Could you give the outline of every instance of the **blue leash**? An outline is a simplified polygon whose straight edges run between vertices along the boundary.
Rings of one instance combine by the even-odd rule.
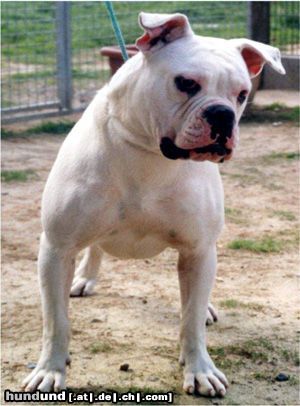
[[[111,21],[117,40],[121,49],[123,60],[126,61],[129,59],[126,49],[125,42],[115,14],[112,3],[111,1],[105,1],[105,4]]]

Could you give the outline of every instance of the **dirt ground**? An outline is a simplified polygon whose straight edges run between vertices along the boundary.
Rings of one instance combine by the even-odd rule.
[[[225,398],[210,399],[185,395],[182,391],[182,371],[177,361],[179,356],[178,340],[180,316],[179,291],[176,270],[177,253],[169,249],[159,256],[148,260],[123,261],[107,256],[104,261],[94,296],[71,299],[70,316],[72,323],[72,337],[71,344],[72,364],[68,372],[67,385],[73,389],[100,391],[109,389],[125,392],[131,390],[144,392],[175,391],[175,404],[295,405],[299,404],[297,360],[298,353],[297,338],[300,334],[296,275],[299,262],[297,238],[298,196],[298,163],[296,158],[298,129],[292,124],[260,124],[242,125],[240,146],[234,158],[221,166],[225,191],[226,225],[218,244],[218,275],[211,299],[219,311],[219,321],[208,328],[208,344],[215,363],[226,373],[230,383],[229,391]],[[30,363],[36,362],[40,351],[42,324],[36,268],[38,244],[41,229],[39,217],[41,195],[45,181],[63,138],[42,136],[2,141],[2,163],[5,170],[33,170],[27,182],[4,182],[2,189],[2,389],[19,390],[21,381],[30,371]],[[251,240],[250,248],[245,242],[244,249],[233,249],[227,246],[236,239],[235,248],[242,241]],[[289,380],[279,383],[274,378],[280,373],[288,374]],[[128,372],[120,371],[120,364],[129,363]]]

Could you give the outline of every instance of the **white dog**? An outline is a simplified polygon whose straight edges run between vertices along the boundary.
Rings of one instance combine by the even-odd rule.
[[[140,23],[146,32],[135,42],[140,52],[121,67],[107,85],[101,89],[63,143],[46,185],[42,205],[42,232],[38,264],[44,322],[43,349],[37,366],[25,380],[22,386],[28,391],[50,391],[64,389],[66,365],[69,361],[68,346],[69,339],[68,304],[71,287],[73,296],[91,294],[103,251],[119,258],[143,258],[157,255],[169,246],[179,251],[178,269],[182,307],[181,344],[180,360],[185,365],[183,390],[211,396],[224,395],[228,384],[224,374],[216,368],[207,351],[205,333],[207,310],[209,319],[216,317],[213,307],[208,302],[216,271],[216,242],[223,225],[223,191],[217,163],[229,160],[238,141],[238,124],[252,86],[250,78],[260,73],[265,61],[280,73],[284,73],[278,49],[246,39],[227,40],[195,36],[186,17],[181,14],[170,15],[140,13]],[[72,284],[76,254],[84,248],[86,252]]]

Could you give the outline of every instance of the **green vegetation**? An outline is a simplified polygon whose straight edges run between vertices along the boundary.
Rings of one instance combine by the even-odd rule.
[[[242,2],[238,3],[232,1],[224,2],[202,2],[200,8],[197,2],[174,1],[162,2],[158,1],[148,2],[133,2],[123,1],[114,3],[114,8],[124,36],[126,43],[133,43],[137,37],[142,33],[137,21],[139,11],[156,12],[181,12],[188,16],[194,30],[197,34],[229,38],[246,36],[247,4]],[[55,15],[56,4],[52,2],[2,2],[2,52],[4,57],[9,57],[13,60],[17,52],[23,60],[32,63],[39,63],[46,64],[50,61],[55,59],[55,39],[49,42],[49,35],[54,37]],[[73,54],[77,54],[82,50],[97,48],[116,42],[104,3],[87,1],[85,2],[72,3],[71,11],[72,33],[72,46]],[[285,5],[280,4],[275,8],[271,8],[272,21],[271,28],[271,38],[273,42],[280,39],[280,45],[298,43],[299,14],[295,11],[286,12]],[[283,28],[285,35],[281,35]],[[280,19],[277,17],[280,12]]]
[[[55,77],[56,75],[56,71],[51,71],[43,70],[39,71],[28,72],[16,73],[11,75],[11,80],[18,82],[22,82],[30,80],[47,79],[47,84],[50,84],[49,80],[54,83],[56,81]],[[73,80],[91,79],[98,80],[104,80],[108,78],[110,73],[110,69],[92,70],[81,70],[73,68],[72,71],[72,76]]]
[[[71,130],[75,123],[68,121],[64,121],[54,122],[48,121],[33,127],[28,128],[27,130],[18,132],[19,131],[13,131],[5,128],[1,128],[1,138],[6,139],[14,137],[21,137],[39,134],[65,135]]]
[[[221,301],[220,304],[222,307],[227,307],[225,308],[231,309],[240,307],[240,302],[234,299],[226,299],[228,300]]]
[[[292,107],[288,107],[284,105],[278,103],[274,103],[268,106],[258,106],[252,105],[251,108],[247,112],[242,118],[242,122],[247,123],[255,122],[259,123],[263,123],[288,122],[292,122],[299,125],[300,110],[299,106]]]
[[[281,251],[282,247],[282,242],[274,239],[270,237],[264,237],[263,239],[259,240],[242,239],[238,239],[234,240],[228,244],[228,248],[236,250],[247,250],[252,252],[261,253],[266,253],[277,252]]]
[[[289,384],[290,385],[297,385],[299,388],[299,375],[294,376],[293,374],[291,377],[290,375]]]
[[[230,372],[236,371],[250,361],[256,363],[258,369],[253,374],[254,379],[259,380],[270,380],[274,381],[275,375],[274,370],[274,366],[278,366],[283,365],[287,368],[299,365],[299,357],[298,352],[292,349],[283,348],[279,339],[277,338],[272,339],[265,337],[255,337],[255,338],[231,344],[226,346],[214,347],[208,347],[208,350],[217,365],[225,369],[230,369]]]
[[[15,132],[11,130],[9,130],[5,128],[1,128],[1,139],[5,139],[9,138],[14,137],[16,136],[16,132]]]
[[[105,342],[96,342],[91,345],[89,349],[92,354],[107,352],[111,352],[113,349],[113,348],[109,343]]]
[[[275,102],[271,104],[264,107],[264,108],[266,111],[270,111],[277,112],[282,110],[286,108],[286,105],[282,103]]]
[[[246,35],[246,19],[247,5],[241,2],[238,8],[235,2],[202,2],[200,8],[197,2],[174,1],[164,2],[128,2],[124,1],[114,3],[114,8],[125,39],[126,43],[134,43],[136,38],[141,35],[142,31],[138,24],[138,15],[140,11],[155,12],[181,12],[189,16],[192,26],[196,33],[201,34],[224,37],[242,36]],[[20,62],[27,63],[47,64],[54,61],[56,56],[54,28],[56,4],[52,2],[2,2],[2,53],[4,59],[9,57],[13,62],[18,52]],[[72,48],[73,56],[77,56],[82,51],[89,49],[99,49],[103,46],[117,43],[103,2],[92,2],[88,1],[83,4],[82,2],[73,2],[71,9],[72,41]],[[49,40],[49,36],[53,36],[53,40]],[[12,20],[16,24],[11,24]]]
[[[261,381],[265,381],[272,382],[274,378],[272,376],[265,373],[260,372],[256,372],[254,373],[253,374],[253,378],[256,380]]]
[[[19,94],[28,93],[32,88],[37,87],[37,91],[41,91],[45,86],[53,87],[56,82],[56,37],[55,28],[56,2],[26,2],[4,1],[2,5],[2,19],[1,23],[2,45],[2,67],[3,93],[2,108],[16,107],[20,104]],[[247,36],[247,2],[238,2],[231,1],[223,2],[205,1],[199,7],[199,2],[183,1],[172,1],[134,2],[122,1],[114,3],[115,11],[127,44],[133,43],[143,33],[137,22],[139,11],[170,13],[179,12],[187,15],[196,34],[228,38]],[[87,80],[96,81],[99,88],[107,81],[110,75],[110,71],[107,64],[101,66],[95,66],[95,61],[100,60],[100,49],[104,46],[116,44],[115,36],[103,2],[71,2],[72,59],[73,65],[73,84],[75,89],[83,87],[82,81]],[[299,19],[297,4],[287,5],[279,3],[271,7],[271,40],[272,44],[281,46],[299,43],[298,35]],[[253,107],[243,120],[256,122],[281,121],[299,122],[299,108],[290,109],[278,103],[269,106],[265,112]]]
[[[177,353],[175,352],[173,347],[169,347],[165,345],[158,345],[151,347],[151,353],[155,355],[162,356],[160,357],[171,359],[175,361],[178,359]],[[179,353],[179,346],[177,349]]]
[[[228,355],[228,353],[227,348],[223,347],[208,347],[208,351],[209,353],[220,368],[225,369],[231,369],[235,367],[239,362],[236,360],[231,359]]]
[[[271,341],[265,338],[258,338],[254,340],[247,340],[243,342],[232,344],[225,347],[209,347],[208,350],[214,360],[221,366],[225,368],[239,367],[241,364],[245,363],[244,358],[250,359],[256,362],[256,361],[267,362],[271,357],[274,347]]]
[[[67,133],[71,130],[75,123],[67,121],[55,122],[48,121],[50,122],[45,122],[40,125],[31,128],[26,131],[27,134],[38,134],[43,133],[50,134],[54,134],[58,135]]]
[[[27,170],[2,170],[1,173],[1,181],[6,182],[25,182],[29,180],[29,179],[37,176],[37,175],[33,170],[29,169]]]
[[[298,218],[291,212],[289,211],[279,210],[275,210],[277,211],[273,211],[273,214],[283,220],[294,221]]]
[[[116,351],[119,349],[123,351],[129,351],[131,347],[130,344],[126,343],[122,343],[112,340],[108,340],[104,341],[97,341],[93,343],[88,347],[87,346],[87,350],[94,354],[99,353],[104,353]]]
[[[231,222],[237,224],[244,224],[247,222],[246,219],[243,215],[242,210],[234,208],[226,207],[225,208],[225,218]]]
[[[281,159],[290,160],[298,160],[300,156],[299,152],[297,151],[295,151],[290,152],[286,152],[272,153],[269,155],[264,158],[266,158],[270,160],[277,160]]]
[[[290,361],[292,362],[294,366],[300,366],[300,355],[298,351],[291,351],[284,349],[282,351],[282,355],[286,361]]]
[[[110,69],[107,69],[101,68],[101,70],[91,70],[85,71],[77,69],[73,69],[72,71],[72,75],[73,79],[82,80],[89,79],[89,80],[93,79],[96,80],[103,81],[107,80],[110,76]]]
[[[241,308],[254,310],[259,311],[263,310],[264,306],[260,304],[256,303],[245,303],[238,301],[234,299],[228,299],[220,302],[220,306],[221,306],[228,309],[234,309]]]
[[[253,374],[253,378],[256,380],[261,381],[266,381],[269,383],[275,382],[274,381],[274,375],[270,373],[270,371],[268,372],[256,372]],[[291,385],[298,385],[299,383],[299,378],[296,376],[290,375],[289,378],[288,384]]]
[[[234,355],[241,356],[253,360],[254,362],[258,361],[267,362],[272,353],[270,354],[267,352],[273,352],[274,348],[273,344],[267,339],[263,338],[259,338],[255,340],[249,340],[242,342],[244,343],[239,343],[228,346],[228,352]]]
[[[56,76],[56,71],[51,71],[43,70],[43,71],[23,72],[21,72],[15,73],[11,75],[11,79],[17,82],[28,81],[26,80],[35,79],[41,79],[50,78],[54,80],[55,74]]]
[[[293,228],[281,229],[276,233],[280,241],[282,248],[287,249],[296,248],[294,247],[299,247],[299,236],[300,238],[298,226],[296,224]]]

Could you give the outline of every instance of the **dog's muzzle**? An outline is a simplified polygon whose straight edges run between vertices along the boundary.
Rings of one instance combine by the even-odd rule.
[[[230,159],[232,152],[233,141],[231,138],[233,137],[235,122],[235,114],[230,108],[224,105],[211,105],[203,111],[202,116],[210,126],[210,136],[211,142],[210,144],[193,148],[179,148],[172,139],[164,136],[161,140],[160,147],[162,154],[166,157],[173,160],[180,159],[209,160],[216,162],[222,162],[225,160]]]
[[[217,139],[218,143],[222,144],[226,144],[229,138],[231,138],[234,125],[235,121],[235,115],[233,111],[229,107],[222,105],[211,105],[203,112],[203,116],[206,120],[211,126],[211,139]]]
[[[219,156],[221,162],[221,158],[231,155],[232,150],[225,147],[225,146],[218,143],[210,144],[210,145],[193,149],[184,149],[177,147],[173,141],[169,137],[164,137],[161,139],[160,148],[162,153],[165,157],[173,160],[180,159],[189,159],[192,152],[194,152],[197,154],[215,154]]]

